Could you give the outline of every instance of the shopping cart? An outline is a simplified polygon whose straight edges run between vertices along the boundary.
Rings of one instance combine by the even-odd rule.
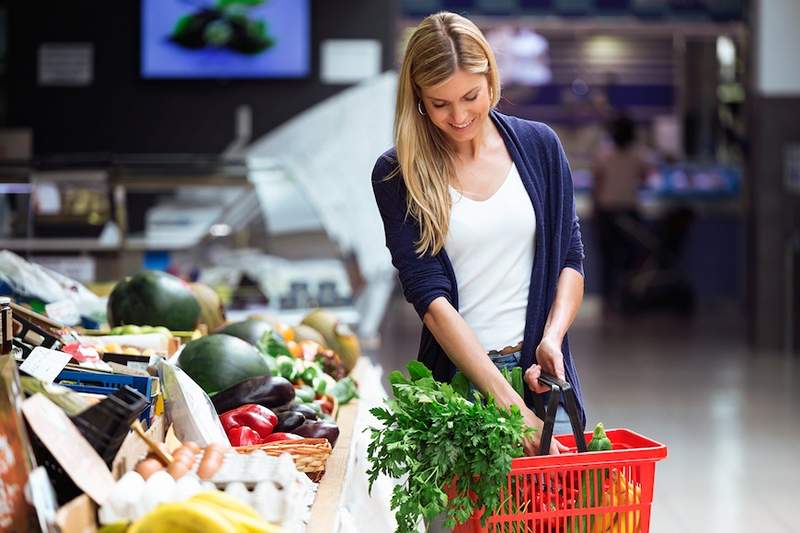
[[[666,446],[627,429],[612,429],[605,431],[612,443],[612,451],[586,452],[586,441],[593,433],[581,433],[574,392],[568,383],[545,374],[539,380],[552,388],[546,411],[543,405],[534,405],[538,414],[545,411],[540,449],[545,455],[549,450],[556,410],[562,393],[573,428],[573,434],[554,437],[575,452],[555,456],[543,455],[515,459],[501,492],[499,508],[487,518],[485,526],[481,526],[482,512],[478,512],[466,522],[452,529],[456,533],[648,533],[654,486],[655,463],[668,455]]]

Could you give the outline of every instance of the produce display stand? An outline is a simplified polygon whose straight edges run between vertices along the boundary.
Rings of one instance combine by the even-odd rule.
[[[307,529],[307,533],[331,533],[332,524],[337,522],[336,517],[339,510],[349,472],[350,458],[353,452],[354,432],[355,422],[359,408],[359,400],[355,400],[340,408],[337,420],[340,430],[340,435],[331,455],[328,460],[325,473],[319,484],[316,498],[311,510],[311,517]]]

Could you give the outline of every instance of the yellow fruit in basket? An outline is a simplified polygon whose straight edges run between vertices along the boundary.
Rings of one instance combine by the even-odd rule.
[[[136,348],[128,346],[126,346],[125,348],[124,346],[122,353],[128,355],[141,355],[141,352]]]
[[[122,347],[119,343],[109,342],[104,345],[104,352],[109,353],[122,353]]]
[[[239,533],[240,529],[213,506],[196,502],[184,501],[185,502],[161,504],[152,511],[136,521],[128,531],[128,533],[172,533],[178,531],[185,533]]]

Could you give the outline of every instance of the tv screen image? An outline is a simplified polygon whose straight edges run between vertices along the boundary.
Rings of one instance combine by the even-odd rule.
[[[308,76],[310,68],[310,20],[308,0],[141,0],[141,75],[145,78],[296,78]]]

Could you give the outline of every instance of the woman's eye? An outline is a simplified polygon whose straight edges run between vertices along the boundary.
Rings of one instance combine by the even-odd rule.
[[[476,95],[468,97],[465,97],[465,100],[468,101],[475,101],[477,98],[477,93]]]
[[[433,108],[434,107],[438,109],[445,107],[445,104],[433,104]]]

